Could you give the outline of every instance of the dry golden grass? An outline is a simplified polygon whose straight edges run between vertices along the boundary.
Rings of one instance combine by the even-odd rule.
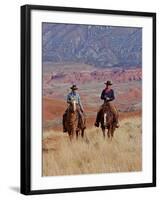
[[[48,132],[44,132],[43,137],[43,176],[69,175],[74,174],[104,173],[117,172],[123,172],[140,171],[142,168],[142,157],[141,153],[142,149],[141,144],[141,118],[139,117],[124,119],[120,124],[120,128],[115,131],[114,139],[111,141],[107,138],[104,140],[100,129],[94,127],[86,131],[86,135],[89,140],[79,138],[77,141],[76,139],[71,143],[69,140],[68,135],[61,132],[56,132],[52,131]]]

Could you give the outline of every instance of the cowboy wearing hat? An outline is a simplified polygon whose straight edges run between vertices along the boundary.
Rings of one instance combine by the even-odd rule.
[[[84,110],[80,99],[80,95],[76,92],[78,89],[76,85],[73,85],[70,87],[71,91],[67,96],[67,102],[69,105],[72,99],[74,99],[75,100],[77,105],[77,109],[79,116],[80,120],[85,123],[84,112]],[[67,131],[65,123],[66,121],[68,108],[67,108],[63,116],[63,132],[67,132]],[[84,123],[84,127],[85,129],[85,125]]]
[[[118,117],[118,112],[115,106],[112,102],[115,98],[114,94],[114,90],[112,88],[111,90],[112,82],[108,80],[108,81],[104,83],[106,86],[104,90],[102,91],[101,95],[101,99],[104,100],[104,103],[108,102],[107,103],[109,104],[111,111],[114,115],[114,119],[116,124],[116,128],[120,127],[119,126]],[[102,111],[103,105],[102,105],[99,110],[97,114],[95,125],[97,127],[99,127],[100,117]]]

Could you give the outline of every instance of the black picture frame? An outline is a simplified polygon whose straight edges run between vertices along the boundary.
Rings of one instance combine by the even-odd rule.
[[[74,192],[102,190],[123,189],[131,188],[154,187],[156,186],[156,13],[144,12],[129,11],[113,10],[95,9],[85,8],[61,7],[38,5],[25,5],[21,7],[21,178],[20,189],[21,193],[26,195],[41,194],[57,193]],[[91,13],[98,14],[96,13],[104,14],[119,15],[134,16],[151,17],[153,21],[152,33],[153,33],[152,45],[153,51],[153,64],[152,62],[153,72],[152,76],[153,78],[153,94],[152,92],[153,104],[152,106],[153,110],[152,116],[153,124],[153,129],[152,133],[153,141],[152,157],[153,155],[152,166],[152,182],[148,183],[117,185],[96,186],[92,187],[66,188],[43,190],[31,190],[31,83],[31,22],[31,10],[59,11],[70,12]]]

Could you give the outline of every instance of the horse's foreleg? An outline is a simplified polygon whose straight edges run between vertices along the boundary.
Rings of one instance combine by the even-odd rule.
[[[115,129],[114,125],[111,130],[111,138],[113,138]]]
[[[73,132],[72,131],[68,131],[68,133],[70,141],[74,140],[73,139]]]
[[[109,139],[111,135],[110,136],[110,131],[111,131],[109,126],[107,133]]]
[[[78,139],[79,131],[80,130],[76,130],[76,139]]]
[[[72,143],[73,136],[70,132],[69,137],[69,138]]]

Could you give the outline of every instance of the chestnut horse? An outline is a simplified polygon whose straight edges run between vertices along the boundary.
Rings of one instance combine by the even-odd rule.
[[[69,135],[70,140],[72,140],[76,134],[76,136],[77,140],[79,135],[81,132],[82,139],[84,136],[84,128],[82,120],[79,120],[79,106],[77,105],[75,100],[73,99],[70,103],[67,113],[67,119],[66,123],[67,131]]]

